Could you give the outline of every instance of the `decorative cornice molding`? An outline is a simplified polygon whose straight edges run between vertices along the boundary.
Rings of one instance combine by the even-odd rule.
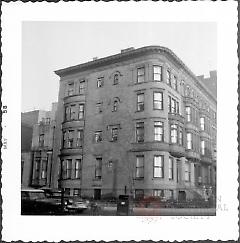
[[[172,57],[175,63],[176,63],[183,68],[190,77],[194,79],[196,85],[201,89],[216,103],[216,99],[214,96],[201,81],[197,77],[183,62],[174,52],[167,48],[162,46],[147,46],[140,48],[136,49],[126,52],[117,54],[102,58],[92,61],[77,65],[62,69],[56,70],[55,72],[58,76],[62,77],[66,75],[73,74],[77,72],[81,72],[85,71],[112,64],[113,62],[118,63],[116,62],[124,61],[144,55],[156,53],[165,53],[171,57]]]

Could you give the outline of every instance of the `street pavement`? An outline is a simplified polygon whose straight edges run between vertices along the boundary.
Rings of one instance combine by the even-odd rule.
[[[215,216],[216,214],[216,209],[214,208],[148,208],[134,207],[131,214],[133,216]],[[99,209],[97,212],[93,212],[89,209],[86,210],[80,213],[74,214],[75,215],[81,216],[79,215],[88,216],[116,216],[117,214],[117,207],[113,206],[101,206],[103,207],[99,207]]]

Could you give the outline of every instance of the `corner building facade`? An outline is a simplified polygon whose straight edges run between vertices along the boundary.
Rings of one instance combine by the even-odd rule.
[[[132,48],[124,50],[119,54],[59,70],[55,72],[60,78],[60,86],[58,108],[56,118],[56,130],[53,153],[54,159],[53,187],[63,187],[66,194],[98,199],[106,197],[116,197],[121,194],[132,194],[136,198],[151,196],[170,198],[187,198],[203,197],[207,189],[214,191],[216,184],[216,162],[213,158],[213,151],[216,144],[216,98],[169,48],[157,46],[149,46],[137,49]]]

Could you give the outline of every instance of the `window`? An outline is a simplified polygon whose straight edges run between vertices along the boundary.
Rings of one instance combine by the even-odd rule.
[[[156,109],[162,110],[163,108],[163,93],[161,92],[153,92],[153,108]]]
[[[163,178],[164,176],[164,165],[163,156],[161,155],[155,155],[154,158],[154,169],[153,174],[154,178]]]
[[[167,76],[167,84],[171,86],[171,74],[170,70],[167,70],[167,74],[166,72]]]
[[[39,146],[42,147],[44,146],[44,134],[40,134],[39,139]]]
[[[113,107],[113,112],[116,112],[118,109],[118,101],[116,100],[114,100]]]
[[[160,66],[154,65],[153,68],[153,80],[156,81],[162,81],[162,67]]]
[[[73,192],[73,196],[80,196],[81,194],[81,189],[74,188]]]
[[[173,180],[174,178],[174,164],[173,166],[174,162],[173,157],[169,157],[169,180]]]
[[[144,142],[144,122],[137,122],[136,125],[136,142]]]
[[[137,70],[137,83],[141,83],[144,82],[145,76],[144,78],[145,74],[145,68],[143,67],[139,68]]]
[[[34,179],[39,180],[40,172],[40,163],[41,163],[40,159],[36,159],[35,164],[35,168]]]
[[[185,181],[190,181],[190,177],[191,173],[190,168],[190,163],[186,162],[185,163]]]
[[[114,75],[114,80],[113,84],[115,85],[119,83],[119,75],[117,74]]]
[[[203,139],[201,142],[201,154],[204,155],[205,155],[205,141]]]
[[[65,109],[65,121],[71,120],[70,119],[70,107],[66,106]]]
[[[79,94],[84,94],[85,92],[85,81],[83,80],[84,81],[80,81],[79,84]]]
[[[96,103],[96,112],[97,114],[102,113],[102,102],[98,102],[100,103]]]
[[[68,86],[68,93],[67,91],[68,96],[74,95],[74,83],[72,82],[73,83],[69,83]]]
[[[118,128],[113,128],[111,129],[112,137],[112,141],[117,141],[118,137]]]
[[[102,159],[103,158],[100,157],[96,158],[95,171],[95,179],[101,179],[102,177]]]
[[[173,199],[173,190],[168,190],[169,192],[169,199]]]
[[[75,118],[75,113],[76,105],[71,105],[70,108],[70,120],[75,120],[76,116]]]
[[[137,94],[137,111],[143,111],[144,109],[144,93],[139,93],[141,94]]]
[[[183,145],[183,128],[181,127],[179,127],[179,145]]]
[[[74,176],[75,179],[80,179],[81,175],[81,159],[76,159],[75,161]]]
[[[144,190],[142,189],[135,189],[135,199],[140,200],[144,198]]]
[[[73,146],[74,134],[74,130],[69,130],[68,133],[68,148],[72,148]]]
[[[176,91],[178,87],[177,84],[177,77],[175,76],[173,76],[172,82],[172,86]]]
[[[84,104],[80,104],[79,107],[78,119],[83,119],[84,117]]]
[[[162,189],[154,189],[153,191],[153,195],[154,197],[158,197],[163,198],[164,196],[164,190]]]
[[[70,196],[70,188],[65,188],[64,191],[64,195],[66,196]]]
[[[101,77],[97,79],[97,88],[103,87],[104,83],[104,79],[105,78]]]
[[[179,114],[180,111],[179,106],[179,102],[170,96],[168,96],[168,112],[170,113]]]
[[[71,178],[72,164],[72,159],[67,159],[66,168],[66,179],[70,179]]]
[[[200,119],[200,127],[203,132],[205,129],[205,119],[206,118],[202,117]]]
[[[103,141],[102,140],[102,131],[96,131],[95,134],[94,138],[96,139],[94,139],[96,143]]]
[[[191,108],[190,107],[186,107],[186,114],[187,122],[190,122],[191,120]]]
[[[41,177],[42,179],[46,179],[47,173],[46,175],[47,169],[47,160],[43,160],[42,163]]]
[[[163,142],[164,140],[164,135],[163,122],[157,121],[155,121],[154,124],[154,139],[155,141],[159,141]]]
[[[136,156],[136,178],[144,178],[144,156],[142,155],[138,156]]]
[[[191,133],[187,133],[187,149],[192,149],[192,134]]]
[[[177,139],[178,141],[177,130],[177,125],[173,124],[171,125],[170,126],[170,130],[171,140],[170,138],[171,143],[177,143],[178,142]]]
[[[82,130],[77,130],[77,138],[76,145],[77,147],[81,147],[83,144],[83,130],[81,129]]]

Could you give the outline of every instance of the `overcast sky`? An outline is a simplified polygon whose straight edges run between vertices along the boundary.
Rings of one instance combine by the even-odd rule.
[[[54,72],[55,70],[82,63],[89,61],[94,57],[100,58],[119,53],[121,49],[132,47],[138,48],[149,45],[158,45],[168,47],[197,75],[208,75],[210,70],[217,70],[217,25],[214,23],[204,22],[198,23],[190,22],[186,23],[148,22],[23,22],[22,27],[22,112],[29,111],[35,109],[50,109],[52,102],[56,102],[58,98],[59,82],[59,78]]]

